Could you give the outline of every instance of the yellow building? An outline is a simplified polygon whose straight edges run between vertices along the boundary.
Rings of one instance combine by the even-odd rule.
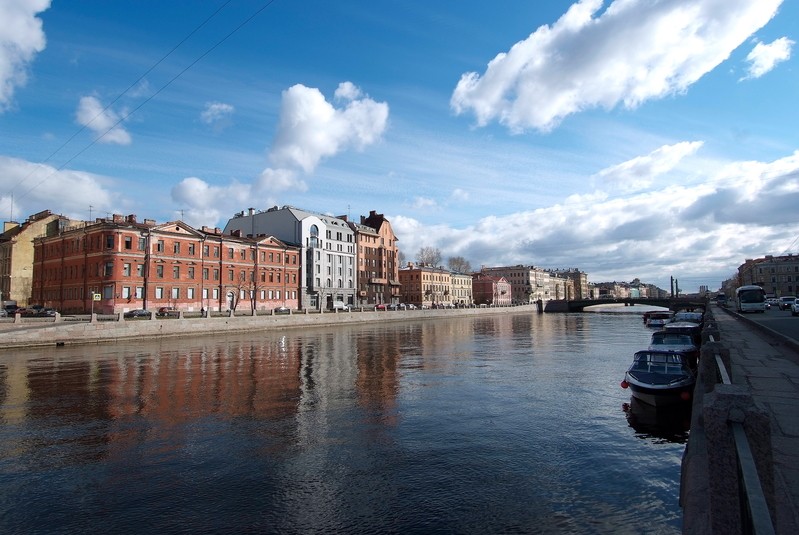
[[[4,223],[3,232],[0,236],[0,300],[4,302],[15,302],[17,306],[24,307],[36,303],[30,303],[32,292],[34,249],[33,242],[34,238],[45,236],[55,235],[63,228],[74,223],[64,216],[52,214],[48,209],[30,216],[21,224],[12,221]]]

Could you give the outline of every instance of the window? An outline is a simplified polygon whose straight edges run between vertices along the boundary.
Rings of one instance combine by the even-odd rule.
[[[124,247],[127,251],[132,249],[132,237],[130,236],[125,236],[124,239]]]
[[[112,276],[113,272],[113,262],[106,262],[105,264],[104,275],[107,277]]]
[[[180,289],[177,287],[173,287],[171,291],[171,298],[174,299],[179,299],[180,295]]]
[[[210,250],[208,245],[203,245],[203,255],[204,257],[208,257],[210,253]]]
[[[158,240],[156,246],[156,251],[159,252],[164,252],[164,241],[162,240]]]
[[[188,255],[193,256],[195,255],[195,243],[194,245],[193,243],[188,245]]]
[[[131,264],[129,263],[124,263],[123,266],[123,276],[125,276],[127,277],[131,275]]]
[[[217,281],[220,280],[220,274],[218,269],[214,269],[213,274],[213,280]]]
[[[144,292],[142,291],[144,290],[143,287],[136,287],[136,291],[135,296],[137,299],[142,299],[143,297]]]
[[[192,287],[187,289],[187,298],[190,299],[194,299],[195,297],[195,288]]]
[[[138,250],[143,251],[146,249],[146,238],[142,237],[141,236],[138,240]]]
[[[202,298],[204,299],[208,299],[209,295],[209,289],[207,288],[203,288],[202,293]]]
[[[180,267],[178,266],[173,266],[173,270],[172,277],[176,280],[180,278]]]
[[[173,253],[175,254],[179,254],[181,250],[181,246],[180,242],[175,242],[173,245]]]
[[[122,290],[122,298],[127,299],[129,299],[131,296],[131,288],[129,287],[123,287]]]
[[[163,278],[164,274],[164,266],[162,265],[157,265],[156,268],[156,276],[159,278]]]
[[[139,277],[143,277],[144,275],[144,265],[142,264],[138,264],[137,267],[137,276]]]
[[[163,287],[156,287],[155,290],[155,298],[158,299],[163,299],[164,292],[163,291]]]
[[[195,275],[195,268],[192,266],[191,266],[187,268],[187,275],[189,279],[194,279]]]
[[[228,257],[229,259],[233,259],[234,257],[234,249],[232,248],[228,248]]]
[[[229,281],[233,281],[234,279],[234,272],[231,268],[231,270],[228,270],[228,277]]]
[[[202,273],[203,277],[202,275],[203,280],[209,280],[209,269],[207,268],[203,268]]]
[[[112,235],[107,235],[106,238],[106,248],[111,250],[114,246],[114,236]]]
[[[217,300],[218,298],[219,300],[219,290],[218,288],[214,288],[212,294],[213,299]]]
[[[214,248],[214,256],[215,258],[219,258],[219,248],[220,247],[216,246]]]

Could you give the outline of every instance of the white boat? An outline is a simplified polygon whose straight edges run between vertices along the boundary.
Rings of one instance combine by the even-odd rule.
[[[644,320],[645,324],[650,327],[660,327],[672,321],[675,312],[669,311],[653,311],[645,313]]]

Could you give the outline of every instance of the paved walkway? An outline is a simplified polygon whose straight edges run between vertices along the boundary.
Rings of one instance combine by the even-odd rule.
[[[730,349],[732,366],[731,381],[735,384],[748,386],[755,401],[769,412],[771,420],[772,443],[775,466],[775,481],[777,500],[777,516],[775,528],[778,533],[799,533],[799,442],[799,355],[792,344],[785,342],[782,335],[761,330],[745,320],[740,320],[720,309],[714,309],[714,315],[720,334],[721,342]]]

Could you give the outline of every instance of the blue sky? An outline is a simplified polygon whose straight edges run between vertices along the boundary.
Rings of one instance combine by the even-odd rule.
[[[795,55],[798,2],[769,0],[468,1],[181,1],[0,0],[0,181],[0,215],[18,220],[46,208],[82,220],[119,212],[162,222],[181,219],[195,226],[222,226],[237,211],[285,204],[355,219],[373,209],[389,217],[408,261],[423,247],[439,247],[444,259],[463,255],[473,266],[521,264],[586,270],[592,282],[639,279],[666,287],[674,276],[684,291],[718,287],[747,258],[799,252],[799,80]]]

